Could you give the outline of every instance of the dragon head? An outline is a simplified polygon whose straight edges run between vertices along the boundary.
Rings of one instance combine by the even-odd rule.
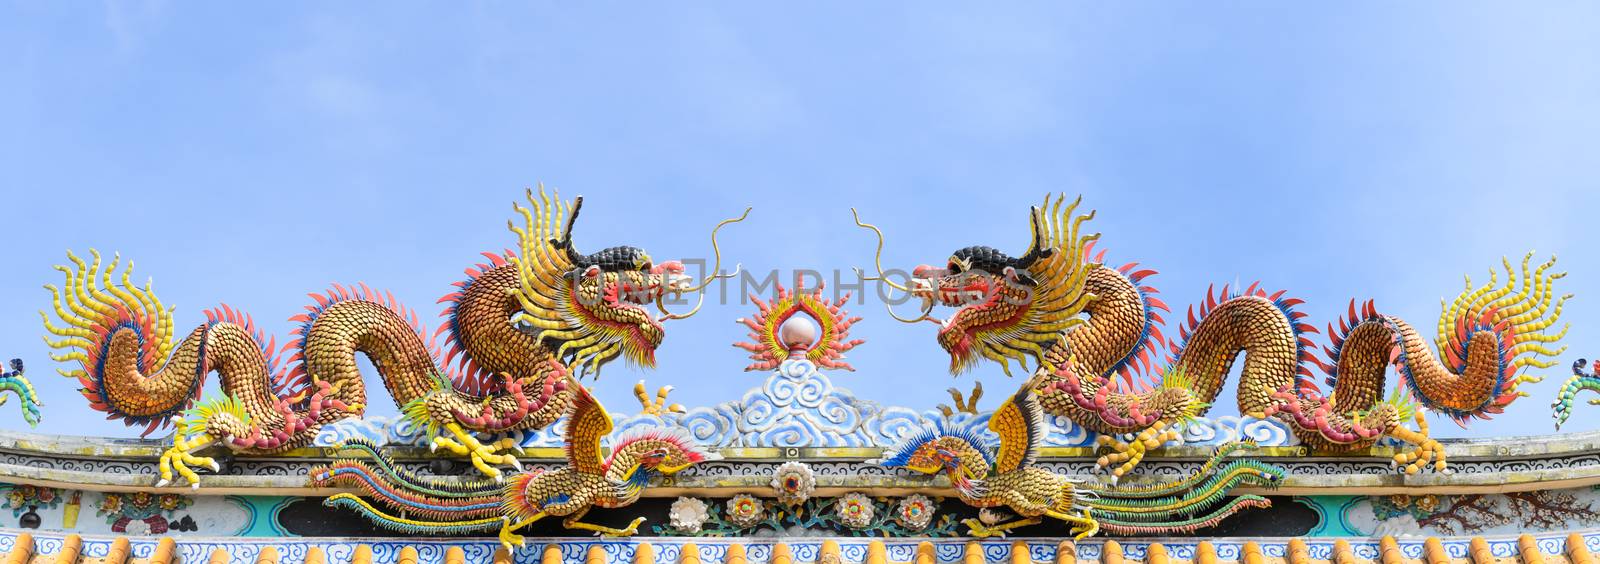
[[[954,314],[940,322],[938,342],[951,356],[951,371],[956,374],[971,369],[985,354],[984,350],[992,347],[996,337],[1005,334],[1028,316],[1036,283],[1026,270],[1042,254],[1048,255],[1050,251],[1034,252],[1020,258],[1014,258],[996,249],[985,246],[971,246],[955,251],[943,267],[919,265],[913,271],[909,293],[924,302],[925,308],[931,310],[932,303],[957,309]]]
[[[1591,367],[1588,360],[1581,358],[1572,363],[1571,368],[1573,376],[1563,383],[1552,406],[1557,431],[1568,420],[1572,413],[1575,399],[1579,392],[1586,391],[1600,391],[1600,360],[1595,361]],[[1600,400],[1592,399],[1588,402],[1592,405],[1600,405]]]
[[[985,358],[998,362],[1009,375],[1009,362],[1014,360],[1026,367],[1028,358],[1043,363],[1043,351],[1055,343],[1066,329],[1082,321],[1079,314],[1093,297],[1082,290],[1090,266],[1083,258],[1085,245],[1099,235],[1079,236],[1078,228],[1094,214],[1072,216],[1079,202],[1067,204],[1063,196],[1050,198],[1030,211],[1032,242],[1029,249],[1018,258],[989,246],[969,246],[953,252],[943,266],[920,265],[913,270],[908,287],[897,284],[882,274],[881,259],[883,240],[881,230],[857,220],[857,224],[878,234],[879,276],[867,279],[879,280],[922,301],[922,316],[910,320],[891,313],[897,320],[909,322],[934,321],[939,325],[938,342],[951,356],[951,372],[959,375]],[[935,305],[956,308],[955,313],[941,321],[931,316]]]
[[[599,336],[619,345],[610,349],[612,355],[620,350],[626,360],[640,366],[654,366],[654,350],[663,341],[664,331],[660,321],[647,307],[665,298],[679,296],[693,285],[691,279],[683,273],[684,267],[678,260],[654,264],[648,254],[636,247],[620,246],[605,249],[592,255],[580,256],[566,276],[567,290],[570,294],[570,309],[592,329],[585,337]],[[576,340],[563,340],[557,347],[570,351],[593,345],[581,338]],[[537,325],[522,324],[523,329],[539,332]],[[597,359],[600,363],[610,359]]]
[[[583,204],[580,196],[569,204],[540,190],[536,197],[532,189],[527,192],[528,207],[514,205],[524,220],[523,225],[510,224],[510,229],[519,235],[520,253],[511,259],[518,267],[520,288],[514,293],[521,310],[513,313],[510,321],[521,330],[553,348],[558,357],[588,373],[596,373],[602,364],[621,356],[633,365],[653,367],[656,347],[664,340],[663,321],[692,316],[700,307],[682,315],[667,312],[666,300],[697,292],[702,300],[709,281],[719,278],[720,258],[713,229],[712,242],[718,258],[707,279],[697,281],[684,274],[684,265],[678,261],[655,262],[645,250],[630,246],[614,246],[587,255],[578,251],[573,241],[573,227]],[[738,221],[743,217],[718,224],[717,228]],[[653,303],[659,317],[646,308]]]
[[[24,374],[24,362],[20,359],[12,359],[9,363],[9,370],[0,372],[0,392],[9,391],[16,394],[20,401],[23,418],[31,426],[35,426],[42,420],[41,403],[33,386]],[[0,395],[0,405],[4,405],[10,397],[5,395]]]
[[[628,476],[651,475],[673,475],[689,467],[702,462],[720,460],[721,456],[698,447],[687,434],[676,429],[654,428],[641,428],[618,437],[606,462],[607,473],[618,480]]]

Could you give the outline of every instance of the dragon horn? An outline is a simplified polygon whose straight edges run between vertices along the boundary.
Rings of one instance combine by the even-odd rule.
[[[1027,270],[1038,260],[1049,257],[1053,252],[1053,248],[1049,247],[1046,238],[1047,227],[1037,206],[1030,206],[1030,221],[1033,240],[1029,250],[1025,255],[1016,260],[1015,267],[1020,270]]]
[[[569,260],[574,264],[582,264],[583,256],[577,252],[572,244],[572,232],[583,203],[583,197],[580,195],[575,198],[560,239],[553,239],[549,242],[556,248],[564,250]]]
[[[711,233],[711,243],[713,248],[714,262],[707,276],[697,286],[685,289],[684,292],[691,292],[699,294],[696,305],[686,313],[680,314],[668,313],[662,300],[657,299],[657,308],[663,315],[658,321],[688,318],[697,313],[703,305],[706,290],[711,282],[720,279],[728,279],[737,276],[742,270],[742,265],[738,265],[733,273],[725,274],[720,273],[721,258],[720,247],[717,240],[717,235],[721,228],[729,224],[741,222],[747,218],[753,208],[747,207],[740,216],[723,220],[714,227]]]

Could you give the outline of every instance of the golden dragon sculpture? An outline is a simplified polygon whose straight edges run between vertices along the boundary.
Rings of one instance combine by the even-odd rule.
[[[749,215],[723,221],[711,233],[716,262],[706,278],[693,281],[679,261],[656,262],[642,249],[622,245],[583,255],[573,243],[572,230],[583,203],[548,195],[541,189],[513,207],[522,221],[507,223],[518,239],[518,250],[484,254],[489,262],[468,269],[457,291],[442,297],[444,323],[429,337],[413,311],[362,284],[310,295],[315,302],[290,320],[299,324],[284,348],[258,330],[250,317],[226,305],[206,312],[207,321],[177,339],[172,312],[149,286],[130,283],[132,262],[114,279],[120,259],[104,264],[96,251],[89,263],[69,252],[63,287],[49,285],[56,320],[42,311],[54,359],[77,365],[60,373],[78,380],[91,406],[131,425],[145,426],[145,434],[176,422],[173,445],[160,459],[161,486],[180,476],[198,488],[197,467],[219,468],[214,459],[196,453],[215,444],[238,454],[269,454],[309,445],[325,424],[361,415],[368,399],[355,355],[366,354],[404,416],[429,430],[432,445],[469,458],[482,473],[499,481],[502,466],[520,467],[510,438],[486,444],[476,434],[547,427],[565,412],[574,399],[572,374],[597,375],[602,365],[619,357],[648,368],[665,333],[661,322],[693,315],[701,306],[679,315],[667,312],[665,299],[703,292],[721,268],[716,231]],[[208,374],[219,374],[222,396],[197,403]],[[646,309],[653,302],[661,317]]]
[[[1102,434],[1099,440],[1116,451],[1098,460],[1118,478],[1133,468],[1147,451],[1176,438],[1175,424],[1207,412],[1242,351],[1244,358],[1237,394],[1241,414],[1283,419],[1301,442],[1319,451],[1360,452],[1387,435],[1416,446],[1393,457],[1410,474],[1428,466],[1447,471],[1443,449],[1430,436],[1417,404],[1462,422],[1494,415],[1521,395],[1517,385],[1540,380],[1524,368],[1547,368],[1564,348],[1551,348],[1567,331],[1544,332],[1556,323],[1567,295],[1558,296],[1553,284],[1565,274],[1549,272],[1555,258],[1529,270],[1530,253],[1516,272],[1506,260],[1504,284],[1492,269],[1489,283],[1475,287],[1469,278],[1461,294],[1443,305],[1433,346],[1406,321],[1353,301],[1336,328],[1329,323],[1325,361],[1313,354],[1315,328],[1294,307],[1302,302],[1252,284],[1236,292],[1210,292],[1198,309],[1191,306],[1175,340],[1164,337],[1162,327],[1170,310],[1147,281],[1155,272],[1133,263],[1115,268],[1092,250],[1100,235],[1081,232],[1093,212],[1074,216],[1080,202],[1057,196],[1030,210],[1031,246],[1020,258],[983,245],[957,249],[942,267],[918,266],[903,285],[887,278],[881,264],[883,232],[857,218],[857,224],[878,234],[878,276],[872,277],[922,300],[922,316],[909,319],[890,313],[903,322],[932,321],[938,325],[938,342],[950,354],[952,373],[959,374],[985,359],[999,363],[1009,375],[1011,362],[1036,366],[1030,385],[1037,391],[1044,410]],[[1404,385],[1385,399],[1387,370],[1392,366]],[[1312,380],[1312,366],[1322,369],[1332,390],[1325,395]],[[937,304],[958,309],[942,321],[930,315]],[[1127,444],[1112,437],[1136,432]],[[1418,431],[1401,425],[1414,416]]]

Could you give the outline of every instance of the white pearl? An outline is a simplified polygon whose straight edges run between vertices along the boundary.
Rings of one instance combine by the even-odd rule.
[[[785,321],[779,329],[779,340],[783,345],[792,349],[811,349],[818,337],[819,330],[816,324],[806,315],[797,313]]]

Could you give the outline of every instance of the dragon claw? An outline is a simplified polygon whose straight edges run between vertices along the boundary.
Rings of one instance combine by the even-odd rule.
[[[173,444],[161,454],[158,464],[159,480],[156,487],[165,487],[173,483],[175,474],[183,478],[194,488],[199,488],[200,477],[192,468],[199,467],[209,468],[214,472],[220,472],[220,464],[211,457],[198,456],[191,453],[214,443],[210,437],[203,435],[192,438],[174,434]]]
[[[1136,467],[1151,450],[1158,448],[1172,441],[1178,440],[1182,437],[1176,430],[1168,429],[1165,421],[1158,421],[1133,436],[1132,440],[1124,442],[1110,435],[1101,435],[1096,439],[1097,447],[1110,447],[1113,452],[1099,457],[1096,462],[1097,467],[1109,469],[1111,474],[1111,482],[1114,486],[1120,478]]]
[[[501,452],[517,448],[512,439],[504,439],[486,444],[470,432],[455,423],[449,423],[444,426],[451,433],[450,437],[440,436],[434,437],[430,443],[430,448],[436,449],[442,447],[457,455],[468,457],[474,467],[486,476],[493,478],[498,483],[503,483],[504,479],[502,471],[495,466],[510,466],[519,471],[524,470],[520,462],[514,455]]]
[[[1419,429],[1414,431],[1405,427],[1397,427],[1390,432],[1395,438],[1415,446],[1414,449],[1394,455],[1391,462],[1392,466],[1407,475],[1415,475],[1425,468],[1430,466],[1436,471],[1443,473],[1450,473],[1446,460],[1446,454],[1442,444],[1429,436],[1427,421],[1420,411],[1415,417]]]

